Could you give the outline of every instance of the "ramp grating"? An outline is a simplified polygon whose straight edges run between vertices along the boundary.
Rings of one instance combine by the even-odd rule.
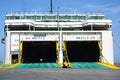
[[[61,67],[56,64],[57,63],[52,62],[50,63],[24,63],[17,66],[14,68],[59,68]]]
[[[87,69],[109,69],[109,67],[95,63],[96,62],[71,62],[72,68],[76,68]]]

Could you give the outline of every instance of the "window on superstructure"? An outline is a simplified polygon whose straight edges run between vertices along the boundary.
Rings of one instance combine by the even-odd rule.
[[[15,19],[20,19],[20,17],[19,16],[15,16]]]
[[[36,18],[37,20],[41,19],[41,16],[36,16]]]
[[[85,16],[82,16],[82,19],[85,20]]]
[[[78,16],[76,17],[80,20],[85,20],[85,16]]]
[[[50,17],[47,15],[46,14],[44,18],[47,19]]]
[[[65,14],[64,19],[67,19],[69,17],[66,15]]]
[[[59,19],[64,19],[64,17],[63,16],[59,16]]]
[[[20,16],[20,19],[25,19],[25,16]]]
[[[71,19],[71,16],[68,16],[68,19]]]
[[[11,19],[15,19],[15,16],[7,16],[6,19],[11,20]]]
[[[32,16],[32,20],[36,20],[37,17],[36,16]]]
[[[8,20],[12,18],[10,16],[6,16],[7,21]]]
[[[78,15],[77,14],[77,19],[80,20],[82,18]]]
[[[90,19],[98,19],[98,16],[90,16]]]
[[[104,16],[98,16],[98,19],[104,19]]]
[[[57,17],[55,16],[47,16],[47,19],[55,19]]]
[[[31,16],[26,16],[26,19],[32,19]]]
[[[45,18],[46,20],[46,16],[42,16],[43,21]]]
[[[72,15],[72,19],[77,19],[77,15],[73,16]]]

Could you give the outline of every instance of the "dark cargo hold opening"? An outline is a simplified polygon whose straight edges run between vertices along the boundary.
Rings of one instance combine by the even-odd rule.
[[[98,44],[98,41],[68,41],[66,42],[68,57],[70,62],[98,62],[100,57],[100,52]]]
[[[12,62],[13,64],[18,63],[18,54],[12,54]]]
[[[23,47],[22,52],[22,59],[23,61],[21,62],[26,63],[32,63],[47,62],[56,62],[56,42],[54,41],[24,41],[23,44],[22,49]]]

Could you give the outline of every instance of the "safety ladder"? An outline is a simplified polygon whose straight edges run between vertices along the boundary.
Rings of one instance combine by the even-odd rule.
[[[68,67],[71,67],[71,64],[70,64],[68,56],[67,51],[66,41],[63,41],[63,64],[68,65]]]

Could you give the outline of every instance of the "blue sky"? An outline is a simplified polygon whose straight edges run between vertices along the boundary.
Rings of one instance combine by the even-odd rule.
[[[112,24],[113,37],[115,41],[114,44],[114,54],[115,62],[120,62],[120,0],[53,0],[53,10],[54,12],[57,11],[57,7],[59,7],[59,12],[73,12],[73,11],[77,13],[78,12],[103,12],[105,14],[106,18],[111,19],[113,26]],[[50,5],[49,7],[50,0],[2,0],[0,3],[0,38],[1,40],[4,36],[4,24],[6,11],[38,11],[38,10],[42,12],[49,12],[50,10]],[[0,44],[0,59],[4,59],[4,54],[5,56],[4,52],[5,48],[4,50],[4,46],[1,42]],[[117,44],[117,45],[115,44],[116,42]]]

